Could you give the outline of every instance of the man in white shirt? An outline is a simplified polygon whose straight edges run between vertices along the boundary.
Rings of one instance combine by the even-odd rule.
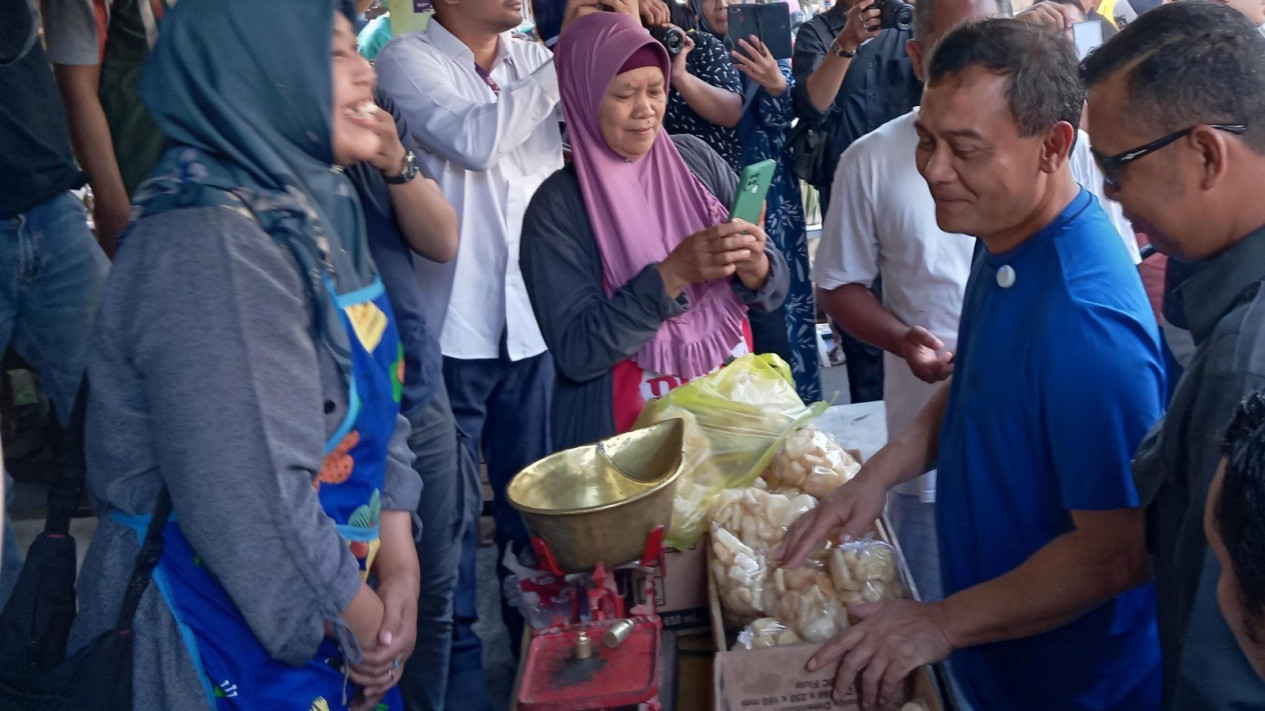
[[[944,233],[937,225],[934,201],[915,164],[917,108],[856,141],[843,154],[835,174],[831,205],[825,218],[812,274],[822,306],[838,324],[854,336],[884,349],[884,396],[889,434],[904,430],[936,390],[935,384],[951,375],[962,302],[976,241],[965,235]],[[923,600],[939,600],[941,588],[935,518],[935,471],[894,489],[888,500],[888,513]],[[920,0],[915,5],[914,39],[906,47],[921,81],[934,42],[960,24],[1009,13],[1007,0]],[[1098,196],[1137,262],[1137,243],[1118,206],[1101,195],[1102,181],[1090,154],[1088,138],[1082,133],[1070,159],[1075,178]],[[866,287],[881,275],[884,283],[882,302]],[[1030,11],[1019,18],[1040,22]]]
[[[521,0],[437,0],[433,18],[425,30],[397,37],[380,52],[375,63],[380,87],[395,101],[409,128],[408,141],[422,169],[436,180],[458,213],[461,241],[456,259],[444,265],[416,257],[416,275],[427,302],[427,322],[436,325],[444,360],[444,377],[456,420],[475,456],[482,454],[494,495],[494,517],[502,556],[508,546],[516,555],[526,549],[528,537],[521,519],[505,500],[505,487],[519,470],[549,453],[549,402],[555,372],[530,304],[519,267],[519,243],[523,214],[536,188],[563,164],[557,79],[550,52],[536,43],[513,40],[509,32],[523,21]],[[482,675],[481,643],[471,627],[476,619],[475,560],[480,491],[467,491],[468,520],[454,605],[454,636],[447,697],[463,709],[491,709]],[[513,607],[501,605],[514,652],[522,631],[522,618]],[[595,3],[569,0],[567,15]]]

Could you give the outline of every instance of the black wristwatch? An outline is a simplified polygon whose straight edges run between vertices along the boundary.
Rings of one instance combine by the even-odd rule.
[[[837,38],[832,43],[829,49],[838,56],[844,58],[853,58],[857,54],[856,50],[850,51],[843,49]]]
[[[402,171],[399,175],[393,177],[389,176],[384,176],[385,183],[396,185],[408,183],[416,177],[420,171],[416,164],[414,153],[407,150],[404,159],[404,167]]]

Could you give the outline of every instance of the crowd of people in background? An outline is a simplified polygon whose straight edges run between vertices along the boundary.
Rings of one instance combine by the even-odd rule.
[[[792,526],[780,556],[794,566],[837,531],[857,537],[886,512],[921,598],[856,607],[853,626],[822,646],[809,667],[835,666],[838,692],[855,684],[865,707],[891,701],[912,670],[946,660],[953,691],[965,709],[1265,709],[1265,201],[1265,4],[1257,0],[1045,0],[1015,13],[1010,0],[916,0],[906,24],[872,0],[845,0],[801,22],[788,59],[757,37],[732,37],[729,0],[531,0],[534,38],[513,34],[525,22],[522,0],[436,0],[424,29],[397,33],[373,1],[273,0],[265,11],[245,0],[0,0],[0,340],[36,368],[66,436],[64,467],[83,477],[99,522],[81,570],[69,652],[91,647],[135,597],[129,702],[137,709],[490,709],[475,600],[485,471],[500,580],[538,562],[505,491],[515,473],[551,453],[630,430],[646,402],[750,352],[780,354],[806,404],[823,399],[819,322],[840,334],[852,402],[884,399],[889,441],[856,476]],[[730,216],[742,169],[768,159],[776,164],[759,220]],[[4,539],[0,602],[21,584],[22,554],[11,531]],[[516,653],[524,633],[523,615],[503,596],[502,615]],[[1078,57],[1075,27],[1095,23],[1105,42]],[[806,215],[815,195],[822,219],[814,253]],[[1151,251],[1169,260],[1154,280],[1139,276]],[[162,554],[146,564],[147,542],[161,533]]]

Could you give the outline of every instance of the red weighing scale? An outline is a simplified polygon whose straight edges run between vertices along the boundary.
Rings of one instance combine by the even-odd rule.
[[[534,631],[524,664],[517,703],[525,711],[603,711],[635,706],[642,711],[660,711],[659,691],[663,654],[662,623],[657,613],[653,574],[645,575],[645,604],[633,607],[629,615],[612,573],[600,561],[589,575],[575,576],[568,582],[547,542],[535,536],[531,542],[543,570],[553,575],[553,581],[545,585],[531,584],[533,591],[553,596],[572,588],[570,615],[557,615],[547,628]],[[628,566],[651,574],[664,570],[663,526],[656,526],[648,535],[642,559]],[[586,597],[591,619],[584,621],[581,597]]]

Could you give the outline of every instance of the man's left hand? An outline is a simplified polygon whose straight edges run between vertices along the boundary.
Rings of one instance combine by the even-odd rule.
[[[807,667],[809,671],[815,671],[839,660],[834,687],[835,700],[841,700],[855,680],[862,707],[871,708],[878,704],[889,704],[896,699],[906,677],[921,666],[945,660],[954,649],[945,631],[943,606],[938,603],[926,603],[903,600],[850,606],[847,611],[860,622],[826,642],[809,661]]]
[[[904,349],[900,355],[907,363],[914,375],[926,383],[937,383],[949,378],[953,373],[954,355],[944,349],[944,343],[922,326],[914,326],[907,331],[903,340]]]
[[[392,177],[400,175],[403,171],[406,151],[401,142],[392,114],[385,109],[379,107],[375,115],[376,123],[374,129],[380,139],[380,147],[378,153],[370,160],[371,164],[385,175]]]
[[[639,7],[640,18],[646,27],[653,27],[671,24],[671,13],[667,4],[662,0],[640,0]]]

